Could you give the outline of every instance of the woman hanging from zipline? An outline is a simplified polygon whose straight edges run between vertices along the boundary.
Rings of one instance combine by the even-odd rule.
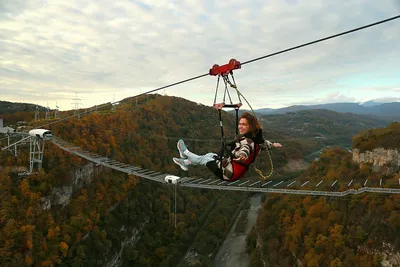
[[[228,144],[230,155],[224,156],[222,150],[219,156],[217,153],[208,153],[204,155],[198,155],[188,150],[183,140],[178,140],[177,147],[181,158],[173,158],[174,162],[181,167],[182,170],[187,171],[190,165],[204,165],[214,173],[220,179],[228,181],[234,181],[243,177],[260,152],[260,150],[270,149],[274,147],[279,148],[283,146],[279,143],[273,143],[263,138],[261,125],[260,124],[255,116],[247,112],[246,112],[241,115],[238,125],[239,134],[235,141]]]

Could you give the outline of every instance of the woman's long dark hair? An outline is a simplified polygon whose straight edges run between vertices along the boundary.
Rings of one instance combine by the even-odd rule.
[[[240,119],[244,118],[245,119],[248,121],[250,128],[251,136],[254,138],[259,130],[262,129],[262,128],[257,118],[252,114],[248,112],[244,112],[241,116]]]

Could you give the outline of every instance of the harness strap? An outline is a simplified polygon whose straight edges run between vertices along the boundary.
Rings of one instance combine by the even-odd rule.
[[[255,160],[260,150],[259,145],[255,143],[254,142],[255,146],[254,149],[249,157],[252,157],[251,161],[247,163],[248,164],[241,162],[237,161],[233,161],[235,162],[231,164],[236,164],[241,166],[245,168],[239,175],[235,175],[230,179],[233,181],[239,179],[249,170],[250,166]]]
[[[218,109],[220,123],[221,137],[222,144],[221,149],[218,155],[219,160],[222,162],[222,159],[224,155],[225,145],[226,141],[225,140],[224,132],[222,120],[222,109]]]
[[[222,159],[228,150],[227,151],[227,146],[226,139],[224,133],[224,129],[222,119],[222,108],[226,107],[233,108],[235,109],[236,123],[236,137],[238,134],[238,130],[239,114],[239,110],[242,105],[241,103],[235,104],[215,103],[214,104],[213,106],[218,110],[219,119],[220,123],[221,139],[222,145],[221,143],[221,148],[218,154],[218,157],[221,162],[223,160]],[[231,158],[231,151],[229,151],[229,155]]]
[[[257,156],[256,154],[258,150],[259,152],[259,145],[255,143],[254,142],[254,146],[255,146],[253,151],[252,152],[249,157],[253,156],[252,160],[247,164],[239,161],[235,161],[235,163],[244,167],[245,167],[249,168],[250,166],[255,160]]]
[[[240,107],[235,107],[236,117],[236,137],[238,134],[238,125],[239,121],[238,116],[238,112]]]

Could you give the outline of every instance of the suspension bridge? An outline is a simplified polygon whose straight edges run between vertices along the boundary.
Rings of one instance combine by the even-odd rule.
[[[259,180],[243,179],[232,182],[225,181],[215,178],[187,177],[181,177],[178,181],[177,186],[206,189],[255,192],[305,195],[322,196],[342,197],[353,194],[360,194],[366,192],[375,193],[396,194],[400,194],[400,178],[398,182],[398,188],[391,188],[385,187],[385,182],[382,178],[379,181],[366,179],[361,181],[355,179],[342,185],[338,180],[332,181],[326,181],[322,180],[314,184],[309,180],[301,182],[294,179],[286,180],[273,180],[263,181]],[[167,183],[165,178],[170,174],[161,173],[120,162],[82,149],[59,138],[55,137],[52,142],[61,149],[65,151],[94,163],[98,166],[102,166],[116,170],[124,173],[160,183]],[[345,191],[335,191],[340,187],[346,187]],[[354,185],[362,185],[359,189]],[[330,188],[329,192],[326,188]]]

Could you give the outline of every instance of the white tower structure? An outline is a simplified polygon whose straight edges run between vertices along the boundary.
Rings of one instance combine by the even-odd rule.
[[[53,136],[52,132],[48,130],[44,129],[34,129],[30,131],[29,130],[30,144],[30,173],[32,173],[34,165],[36,162],[38,165],[38,170],[40,170],[42,166],[43,159],[44,145],[44,141],[47,140],[51,140]]]

